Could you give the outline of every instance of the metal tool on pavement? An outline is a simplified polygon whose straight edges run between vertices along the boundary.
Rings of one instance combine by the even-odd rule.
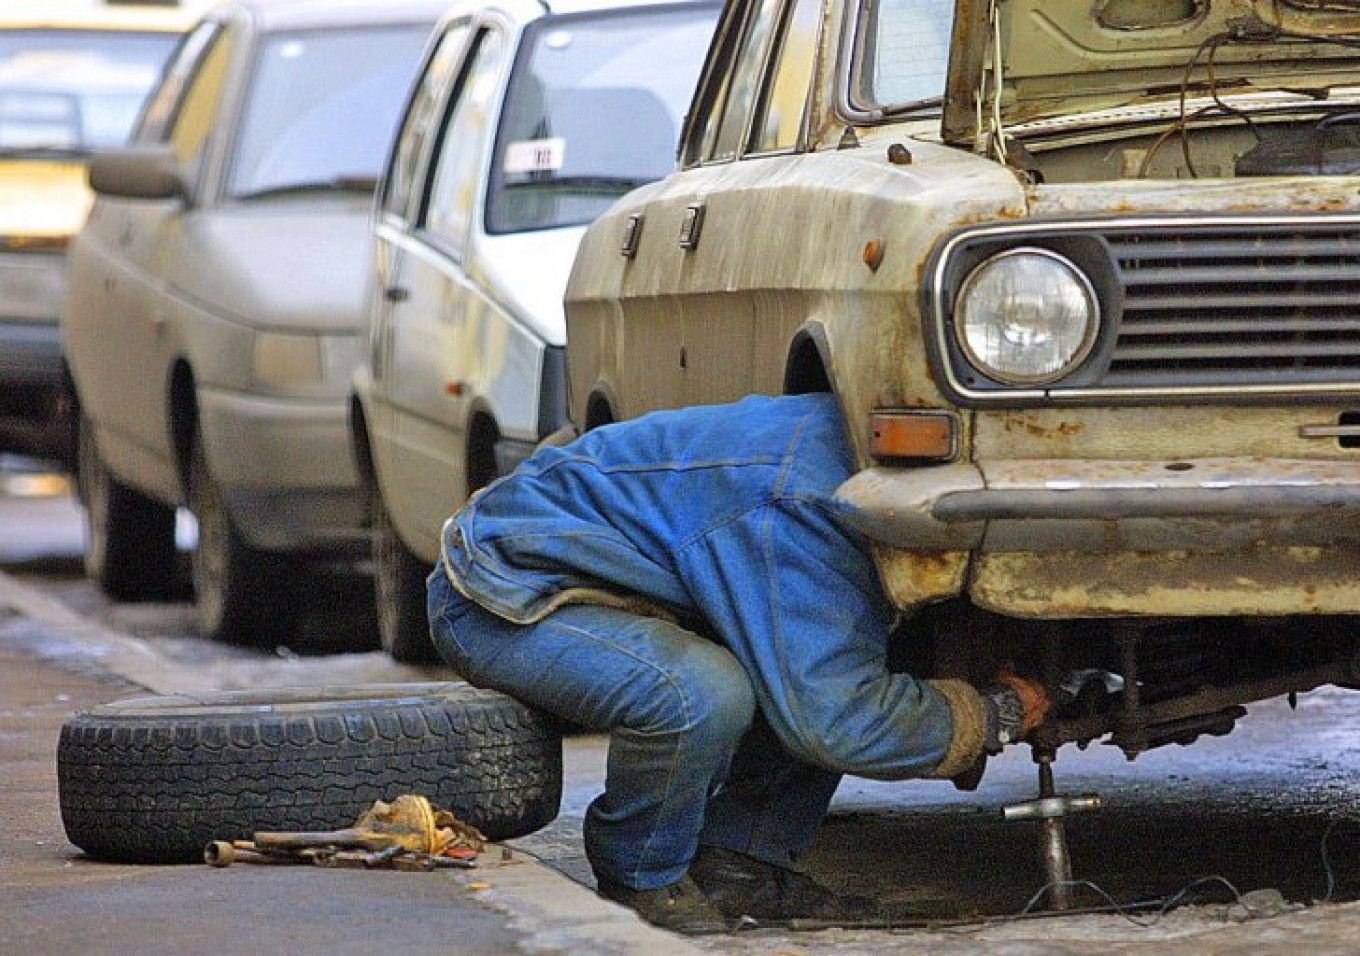
[[[310,863],[321,866],[429,870],[448,867],[472,868],[486,841],[481,832],[457,820],[450,812],[435,808],[420,795],[402,795],[391,803],[377,801],[357,819],[353,827],[334,831],[256,832],[253,840],[211,841],[204,849],[204,862],[222,868],[236,862],[267,863]]]

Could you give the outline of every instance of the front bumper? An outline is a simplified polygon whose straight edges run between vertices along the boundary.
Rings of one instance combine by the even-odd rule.
[[[848,508],[842,520],[872,540],[909,551],[994,552],[1217,552],[1257,547],[1323,546],[1360,540],[1360,462],[1227,457],[1160,462],[1084,460],[1017,460],[964,463],[917,469],[870,468],[857,474],[838,488],[835,498]]]
[[[204,388],[199,393],[201,423],[210,468],[220,486],[233,520],[243,535],[256,547],[272,550],[351,556],[363,553],[366,547],[365,508],[349,439],[347,408],[344,401],[293,400]]]

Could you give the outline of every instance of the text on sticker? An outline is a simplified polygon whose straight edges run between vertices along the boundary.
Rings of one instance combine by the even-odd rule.
[[[527,173],[559,170],[564,166],[565,140],[559,137],[521,141],[510,143],[507,147],[504,160],[504,172],[512,174],[519,173]]]

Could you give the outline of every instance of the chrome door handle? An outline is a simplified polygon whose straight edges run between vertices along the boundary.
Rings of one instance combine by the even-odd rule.
[[[694,203],[686,207],[682,221],[679,240],[679,246],[686,250],[693,250],[697,248],[703,224],[706,207],[704,203]]]
[[[1299,426],[1298,435],[1303,438],[1329,438],[1360,437],[1360,425],[1347,424],[1343,425],[1335,425],[1312,424]]]

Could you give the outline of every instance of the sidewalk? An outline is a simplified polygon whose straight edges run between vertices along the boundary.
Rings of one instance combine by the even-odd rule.
[[[54,755],[61,724],[74,712],[146,690],[91,667],[88,659],[51,657],[61,638],[0,600],[0,821],[0,954],[63,956],[74,953],[150,956],[211,953],[215,956],[250,956],[278,952],[370,955],[376,951],[410,954],[502,954],[510,952],[695,953],[687,942],[644,925],[630,912],[598,899],[592,892],[521,853],[503,862],[498,848],[484,855],[482,867],[469,873],[412,873],[239,865],[224,870],[200,866],[130,866],[92,861],[66,841],[60,818]]]

